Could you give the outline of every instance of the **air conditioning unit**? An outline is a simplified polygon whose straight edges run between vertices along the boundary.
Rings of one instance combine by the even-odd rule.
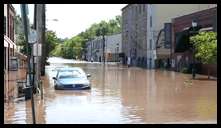
[[[16,57],[12,57],[10,58],[9,69],[11,71],[17,71],[18,69],[18,58]]]

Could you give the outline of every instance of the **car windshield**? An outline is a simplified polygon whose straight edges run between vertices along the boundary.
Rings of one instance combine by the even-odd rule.
[[[59,71],[59,76],[58,77],[59,79],[72,78],[77,78],[84,77],[84,76],[83,72],[81,72],[77,70],[68,70],[64,71]]]

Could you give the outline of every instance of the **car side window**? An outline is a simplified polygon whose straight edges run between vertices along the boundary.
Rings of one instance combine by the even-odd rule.
[[[56,78],[58,78],[59,72],[58,70],[57,73]]]

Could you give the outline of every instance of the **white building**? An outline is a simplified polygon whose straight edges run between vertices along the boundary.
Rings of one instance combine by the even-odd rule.
[[[115,35],[105,36],[105,60],[106,62],[113,61],[119,61],[119,54],[122,53],[121,33]],[[93,60],[94,61],[102,62],[103,60],[103,38],[101,37],[99,37],[95,39],[87,42],[86,45],[87,48],[86,59],[89,61]]]

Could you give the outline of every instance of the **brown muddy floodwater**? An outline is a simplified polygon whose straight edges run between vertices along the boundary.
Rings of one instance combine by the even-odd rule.
[[[197,75],[197,80],[191,80],[191,75],[184,74],[171,71],[155,70],[149,70],[138,68],[128,68],[121,66],[113,65],[109,65],[105,67],[101,64],[91,63],[69,64],[58,64],[52,64],[46,67],[46,71],[47,75],[44,78],[44,98],[42,101],[38,95],[35,96],[36,119],[36,123],[44,124],[59,123],[63,124],[88,123],[217,123],[217,80],[205,80],[206,76],[201,76]],[[60,67],[65,65],[72,66],[78,66],[83,68],[85,72],[91,74],[90,80],[92,84],[92,89],[88,91],[58,90],[54,90],[52,77],[56,75],[56,67]],[[4,103],[4,123],[32,123],[31,108],[31,102],[30,101],[19,101],[12,103]]]

